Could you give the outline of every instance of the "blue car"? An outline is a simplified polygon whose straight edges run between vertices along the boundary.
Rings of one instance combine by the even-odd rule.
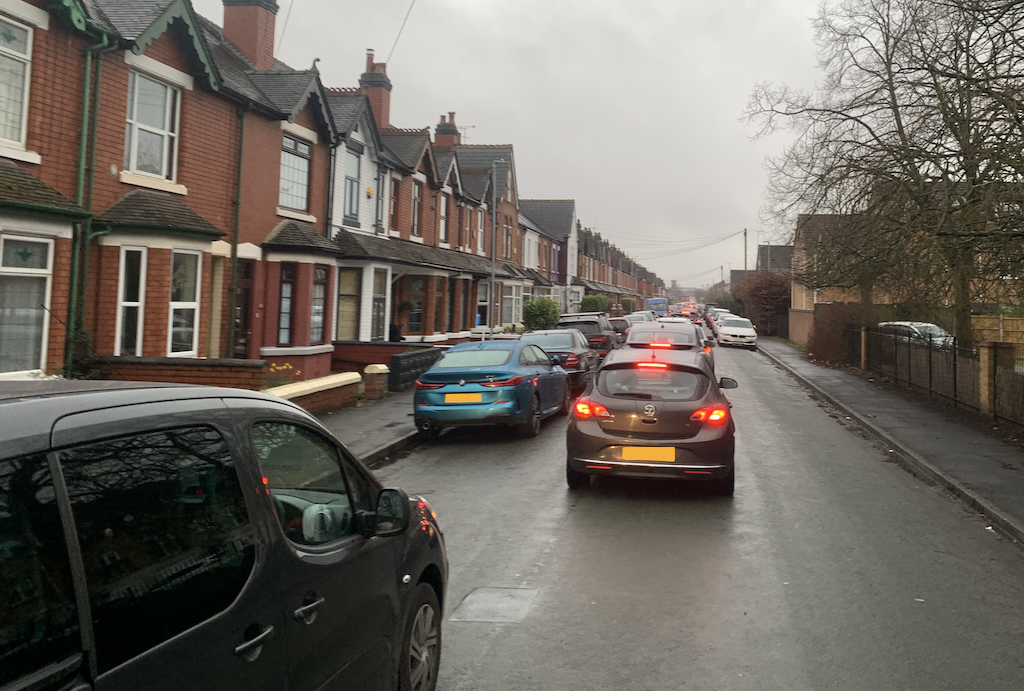
[[[536,345],[513,340],[464,343],[451,347],[434,365],[415,382],[414,405],[414,419],[421,437],[429,441],[434,441],[445,427],[501,424],[513,426],[520,437],[535,437],[539,432],[542,419],[555,414],[565,415],[569,412],[572,401],[568,375],[562,368],[562,355],[549,355]]]

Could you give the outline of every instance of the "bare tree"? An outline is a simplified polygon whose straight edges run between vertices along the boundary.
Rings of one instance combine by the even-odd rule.
[[[824,81],[814,94],[799,93],[784,86],[761,84],[755,88],[746,115],[762,135],[784,128],[797,134],[794,143],[770,163],[769,214],[789,220],[799,213],[846,215],[851,221],[816,239],[815,265],[803,271],[813,287],[858,287],[863,299],[880,287],[893,296],[948,302],[954,309],[957,336],[970,342],[970,304],[981,295],[990,294],[1006,263],[1020,264],[1021,181],[1024,176],[1024,107],[1019,76],[1024,65],[1024,3],[1020,0],[843,0],[823,5],[815,22]]]

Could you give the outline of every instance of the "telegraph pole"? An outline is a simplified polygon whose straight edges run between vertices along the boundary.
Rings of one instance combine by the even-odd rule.
[[[745,227],[743,231],[744,241],[744,276],[748,268],[747,255],[747,230]]]

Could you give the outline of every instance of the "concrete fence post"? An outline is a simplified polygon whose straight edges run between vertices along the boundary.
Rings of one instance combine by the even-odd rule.
[[[364,400],[377,400],[383,397],[388,388],[388,377],[390,370],[387,365],[379,364],[370,364],[365,367],[363,376],[364,386],[363,396]]]
[[[868,368],[868,326],[860,326],[860,368],[862,372],[867,372]]]

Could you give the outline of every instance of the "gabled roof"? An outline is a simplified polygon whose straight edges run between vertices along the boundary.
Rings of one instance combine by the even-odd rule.
[[[319,78],[319,73],[315,68],[305,71],[276,69],[272,71],[253,71],[247,73],[250,80],[265,96],[279,112],[285,115],[289,122],[293,122],[297,114],[304,109],[311,99],[315,100],[316,105],[314,109],[320,121],[328,130],[332,142],[338,138],[334,120],[327,103],[325,90]]]
[[[434,247],[399,239],[367,235],[340,229],[334,240],[341,249],[343,257],[353,259],[376,259],[401,264],[469,273],[479,276],[489,276],[491,269],[490,260],[476,255]],[[500,277],[508,277],[508,274],[499,267],[495,274]]]
[[[17,213],[73,218],[83,218],[90,215],[53,188],[27,172],[12,161],[0,159],[0,209]]]
[[[130,192],[109,207],[94,219],[94,224],[111,228],[196,236],[215,240],[227,234],[188,207],[175,195],[163,192],[139,189]]]
[[[339,247],[321,234],[312,226],[303,222],[288,220],[280,223],[266,236],[262,243],[263,250],[276,250],[286,252],[310,252],[335,256],[340,254]]]
[[[492,166],[496,161],[504,161],[495,165],[498,190],[504,189],[507,175],[511,168],[514,185],[518,196],[518,186],[515,177],[513,147],[509,145],[459,145],[455,147],[459,167],[462,172],[472,171],[476,173],[486,172],[489,177]]]
[[[452,186],[459,195],[463,193],[461,177],[460,171],[456,161],[454,152],[448,149],[434,150],[435,163],[438,175],[438,184],[444,184],[451,176],[452,180]]]
[[[380,131],[380,138],[383,145],[396,161],[409,172],[414,171],[425,154],[428,156],[432,170],[430,172],[436,177],[436,167],[434,158],[430,148],[430,135],[428,129],[418,130],[404,130],[392,128]]]
[[[108,32],[112,29],[125,41],[130,44],[130,49],[136,54],[142,54],[147,46],[166,31],[174,20],[182,22],[190,38],[189,49],[195,59],[202,67],[202,78],[210,88],[219,89],[221,79],[203,35],[199,20],[188,0],[84,0],[82,5],[91,22],[100,29]],[[62,1],[65,6],[71,3]]]
[[[373,145],[378,155],[383,155],[383,147],[368,97],[357,89],[345,89],[325,88],[327,104],[332,116],[339,135],[346,139],[350,137],[361,118],[365,118],[369,126],[368,137],[373,140]]]
[[[529,218],[535,222],[546,235],[561,242],[566,240],[575,228],[575,200],[520,200],[520,208]]]
[[[544,234],[537,224],[534,223],[530,218],[520,211],[518,214],[518,223],[527,229],[539,233]]]
[[[489,203],[490,199],[489,192],[491,176],[490,171],[476,170],[466,170],[460,167],[460,178],[462,183],[463,193],[471,198],[484,203]]]

